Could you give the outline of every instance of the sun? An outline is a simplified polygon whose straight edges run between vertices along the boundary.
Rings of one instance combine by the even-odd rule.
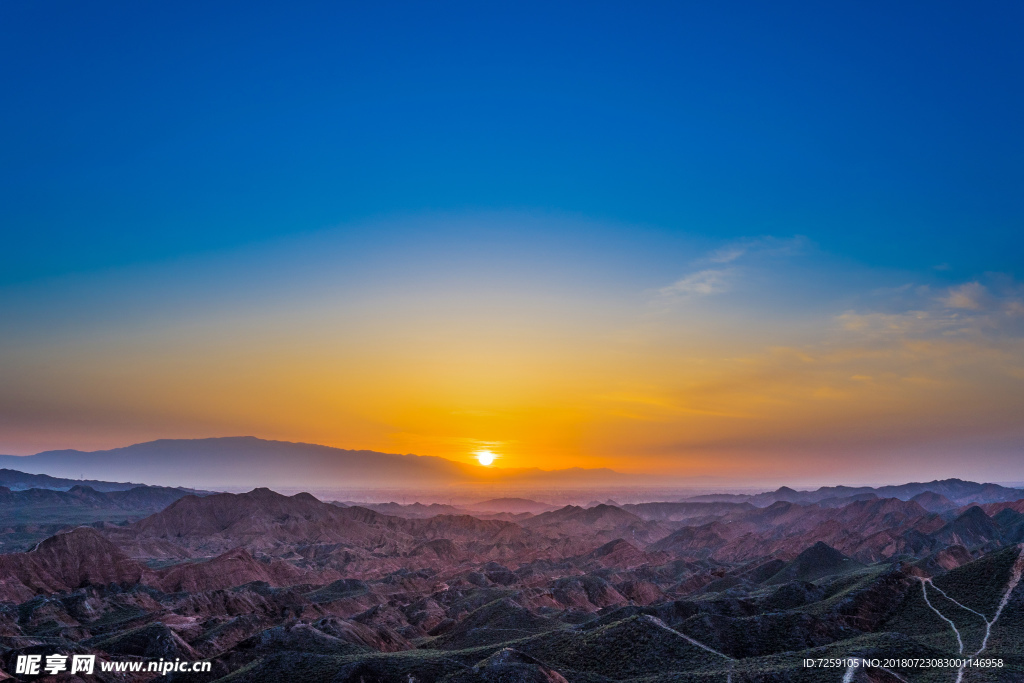
[[[497,457],[497,455],[488,450],[481,450],[474,453],[474,454],[480,465],[485,466],[491,466]]]

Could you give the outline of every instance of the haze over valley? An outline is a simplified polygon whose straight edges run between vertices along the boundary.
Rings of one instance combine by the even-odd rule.
[[[87,482],[0,469],[0,623],[5,624],[3,670],[12,670],[17,657],[40,649],[95,654],[102,660],[203,659],[213,662],[207,681],[331,680],[522,681],[659,680],[669,669],[673,680],[838,680],[946,680],[910,667],[809,671],[801,663],[805,658],[955,656],[965,648],[1006,662],[998,672],[971,672],[973,680],[1011,681],[1024,674],[1024,592],[1016,589],[1024,563],[1024,489],[954,479],[871,488],[845,486],[689,496],[685,500],[621,503],[611,500],[569,505],[522,498],[503,498],[457,503],[324,501],[306,493],[283,495],[263,486],[243,493],[222,493],[92,480]]]

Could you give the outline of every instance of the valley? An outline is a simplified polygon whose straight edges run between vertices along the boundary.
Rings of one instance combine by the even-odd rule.
[[[210,674],[97,674],[79,680],[233,681],[320,680],[344,683],[379,681],[729,681],[942,682],[1024,681],[1024,592],[1018,589],[1024,562],[1024,494],[1016,489],[951,481],[905,487],[884,498],[878,490],[794,496],[784,490],[745,499],[553,506],[524,500],[486,501],[475,508],[413,504],[354,505],[258,488],[245,493],[191,493],[154,487],[102,493],[78,484],[66,490],[32,489],[4,494],[27,516],[59,504],[72,520],[26,551],[0,553],[0,669],[11,675],[18,655],[93,653],[102,660],[210,660]],[[804,659],[936,659],[982,656],[1002,660],[1000,668],[804,667]],[[0,539],[20,533],[9,526]]]

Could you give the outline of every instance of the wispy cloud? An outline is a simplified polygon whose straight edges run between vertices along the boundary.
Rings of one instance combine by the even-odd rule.
[[[717,294],[730,290],[731,283],[736,274],[736,269],[731,268],[727,269],[707,269],[690,274],[657,291],[662,297],[675,298],[687,298]]]
[[[889,304],[910,303],[908,307],[900,310],[891,305],[888,311],[848,311],[834,318],[844,332],[866,335],[876,339],[888,338],[921,339],[969,335],[986,336],[997,333],[1001,336],[1024,336],[1019,320],[1024,312],[1024,293],[1019,285],[1007,278],[996,278],[987,286],[978,281],[970,281],[946,288],[938,296],[928,287],[894,288],[872,292],[877,296],[888,297]],[[903,298],[903,293],[914,293],[916,297]]]
[[[992,298],[987,288],[979,282],[975,281],[966,283],[954,288],[949,289],[946,296],[941,299],[942,303],[949,308],[976,310],[980,310],[987,307]]]
[[[655,290],[661,300],[678,301],[724,293],[733,290],[742,277],[744,268],[759,257],[781,257],[796,254],[806,246],[807,242],[804,237],[781,238],[767,236],[734,241],[725,245],[698,259],[692,264],[695,270],[685,275],[669,285]]]
[[[747,247],[740,245],[731,245],[717,250],[707,257],[707,260],[714,263],[730,263],[737,260],[745,255],[747,251]]]
[[[805,249],[809,241],[801,235],[788,238],[782,238],[771,236],[763,236],[756,238],[742,239],[726,245],[710,253],[705,259],[712,263],[731,263],[747,257],[760,256],[788,256],[796,254]]]

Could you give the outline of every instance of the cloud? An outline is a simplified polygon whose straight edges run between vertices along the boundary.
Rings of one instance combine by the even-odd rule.
[[[714,263],[730,263],[740,258],[746,254],[748,249],[743,245],[731,245],[717,250],[708,257],[708,260]]]
[[[802,236],[796,236],[789,238],[780,238],[772,236],[762,236],[764,237],[743,239],[726,245],[710,253],[706,258],[707,262],[724,264],[734,262],[746,257],[759,256],[789,256],[800,252],[807,244],[807,240]]]
[[[706,296],[725,292],[730,289],[731,281],[736,273],[735,269],[706,269],[686,276],[670,285],[657,291],[664,297],[679,298],[685,299],[700,296]]]
[[[655,291],[663,299],[682,300],[724,293],[733,289],[744,272],[749,267],[755,267],[752,262],[768,257],[781,257],[795,254],[805,247],[807,241],[804,237],[780,238],[768,236],[758,238],[742,239],[725,245],[696,260],[693,265],[697,267],[706,266],[682,277],[671,284]],[[713,267],[705,267],[710,264],[717,264]],[[749,265],[740,265],[745,261]]]
[[[840,334],[855,334],[878,341],[885,339],[933,339],[957,337],[994,340],[999,339],[1024,338],[1024,287],[1008,276],[989,273],[983,283],[977,280],[959,283],[937,292],[926,286],[905,285],[901,287],[877,289],[871,292],[875,310],[849,310],[833,318]]]
[[[940,299],[944,305],[950,308],[973,310],[980,310],[987,307],[991,297],[986,287],[975,281],[966,283],[948,290],[947,296]]]

